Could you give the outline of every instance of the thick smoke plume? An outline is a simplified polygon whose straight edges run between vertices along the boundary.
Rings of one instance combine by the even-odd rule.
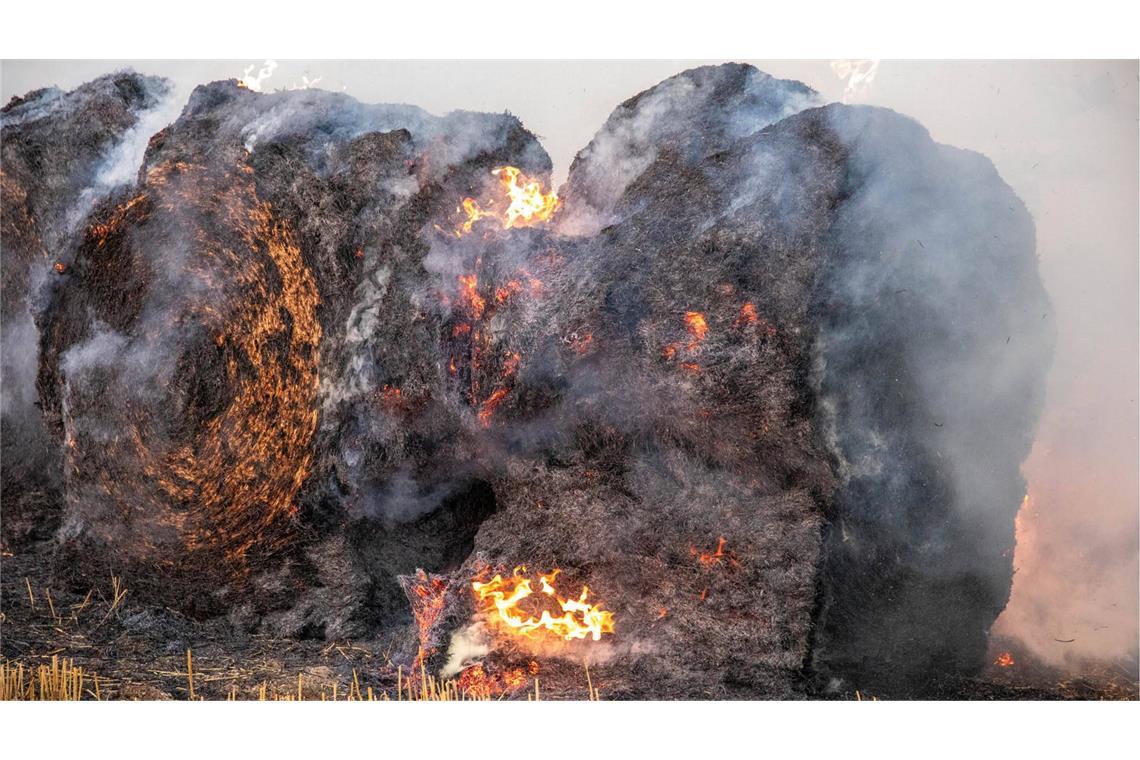
[[[1137,121],[1137,65],[1135,61],[884,62],[861,102],[888,105],[917,118],[942,142],[976,149],[989,157],[1024,202],[1035,222],[1038,262],[1052,308],[1036,317],[1052,324],[1057,337],[1040,424],[1024,469],[1031,509],[1020,522],[1013,588],[1009,603],[994,629],[1000,648],[1086,673],[1089,659],[1119,663],[1135,677],[1140,625],[1137,537],[1140,533],[1140,444],[1136,433],[1139,354],[1138,313]]]

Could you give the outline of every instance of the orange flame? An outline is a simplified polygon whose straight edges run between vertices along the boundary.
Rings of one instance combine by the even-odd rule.
[[[494,175],[498,176],[510,200],[510,204],[507,210],[504,228],[528,226],[548,220],[557,209],[560,203],[555,191],[543,194],[541,183],[524,175],[516,167],[506,166],[491,171]]]
[[[478,202],[471,198],[465,198],[462,202],[462,207],[456,210],[466,214],[466,218],[456,231],[456,236],[460,237],[464,234],[471,232],[474,224],[482,218],[495,218],[495,214],[490,211],[485,211],[479,206]]]
[[[598,642],[604,634],[614,632],[613,613],[588,602],[589,589],[584,585],[578,599],[565,599],[558,595],[553,583],[560,570],[556,569],[545,575],[539,575],[540,591],[558,606],[562,614],[555,617],[548,608],[537,617],[521,608],[520,603],[534,594],[530,578],[525,576],[526,567],[515,567],[511,576],[505,579],[498,574],[488,582],[473,581],[472,588],[483,609],[496,622],[510,632],[525,636],[537,631],[568,641],[588,638]]]
[[[481,318],[486,306],[486,300],[478,293],[478,279],[476,275],[471,274],[469,275],[459,275],[458,280],[461,289],[460,293],[463,301],[467,306],[472,315],[477,319]]]
[[[485,209],[474,198],[465,198],[457,212],[464,214],[465,218],[455,230],[455,236],[460,237],[471,232],[475,223],[482,219],[488,218],[498,220],[504,229],[531,226],[548,221],[561,204],[555,190],[544,194],[541,182],[522,173],[520,169],[512,166],[502,166],[493,170],[492,174],[498,178],[503,195],[499,200],[506,203],[506,208],[502,212],[490,207],[495,205],[495,199],[488,201]]]
[[[1012,667],[1015,663],[1014,658],[1010,652],[1002,652],[995,661],[995,664],[1001,667]]]

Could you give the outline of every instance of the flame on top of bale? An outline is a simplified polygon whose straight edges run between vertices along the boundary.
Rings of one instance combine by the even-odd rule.
[[[505,229],[533,226],[548,221],[561,204],[556,191],[544,192],[541,181],[530,177],[515,166],[502,166],[491,171],[499,180],[500,197],[492,198],[485,202],[486,208],[473,198],[465,197],[457,211],[465,216],[454,231],[457,238],[471,232],[475,223],[483,219],[495,219]]]

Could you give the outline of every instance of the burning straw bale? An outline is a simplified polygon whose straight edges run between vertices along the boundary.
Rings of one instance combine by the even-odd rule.
[[[94,206],[40,312],[39,396],[67,466],[61,557],[109,556],[132,564],[132,594],[180,604],[199,617],[224,616],[239,630],[308,640],[392,636],[404,642],[396,658],[424,669],[511,690],[534,665],[558,681],[587,660],[611,697],[785,696],[857,685],[917,694],[932,677],[977,673],[985,663],[985,633],[1008,595],[1013,518],[1025,487],[1017,470],[1031,440],[1052,343],[1027,212],[985,158],[935,144],[919,125],[888,110],[821,105],[811,89],[732,64],[685,72],[621,104],[575,161],[562,191],[549,188],[550,159],[517,118],[465,113],[435,117],[409,106],[365,106],[346,96],[310,90],[263,95],[224,81],[197,88],[178,120],[152,138],[137,182]],[[473,585],[523,565],[572,589],[589,588],[589,603],[612,615],[597,641],[496,630]]]
[[[179,120],[153,138],[136,186],[102,202],[87,224],[74,264],[53,288],[42,318],[41,395],[46,417],[62,443],[68,478],[63,540],[108,545],[121,559],[159,570],[172,603],[195,599],[201,613],[230,608],[230,601],[179,591],[207,579],[222,591],[250,585],[272,598],[272,588],[302,583],[321,599],[324,587],[354,588],[357,564],[365,562],[374,600],[398,596],[394,575],[433,561],[423,551],[387,561],[398,528],[428,514],[447,543],[455,540],[437,515],[472,487],[435,442],[460,434],[439,376],[438,336],[442,315],[421,303],[430,286],[420,233],[441,203],[450,204],[502,159],[549,161],[515,119],[462,114],[438,119],[410,107],[364,107],[347,97],[320,92],[262,96],[223,81],[196,89]],[[368,630],[326,607],[324,622],[300,614],[301,630]],[[260,572],[268,556],[292,551],[293,582],[268,581]],[[325,539],[350,554],[346,562],[329,562]],[[400,404],[385,404],[384,388],[398,392]]]

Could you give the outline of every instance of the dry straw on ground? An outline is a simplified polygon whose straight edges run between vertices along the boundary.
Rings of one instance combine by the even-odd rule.
[[[256,695],[242,694],[234,686],[226,698],[233,701],[255,698],[259,701],[490,701],[496,698],[486,689],[462,687],[455,679],[438,679],[421,666],[419,673],[405,676],[402,668],[398,669],[395,695],[362,686],[357,671],[353,670],[352,681],[346,690],[335,683],[306,691],[300,673],[297,677],[296,688],[282,691],[264,682],[257,688]],[[63,700],[102,699],[98,677],[86,672],[70,659],[53,656],[51,663],[27,668],[22,663],[0,662],[0,701],[15,700]],[[187,694],[190,701],[202,701],[202,697],[195,691],[193,653],[187,649],[186,664]],[[587,664],[585,669],[588,700],[600,701],[599,691],[593,684]],[[536,677],[527,696],[527,701],[542,701],[540,682]]]
[[[0,700],[75,701],[85,698],[94,699],[101,698],[98,678],[86,673],[69,659],[53,656],[50,665],[43,664],[25,671],[23,664],[6,662],[0,663]]]

